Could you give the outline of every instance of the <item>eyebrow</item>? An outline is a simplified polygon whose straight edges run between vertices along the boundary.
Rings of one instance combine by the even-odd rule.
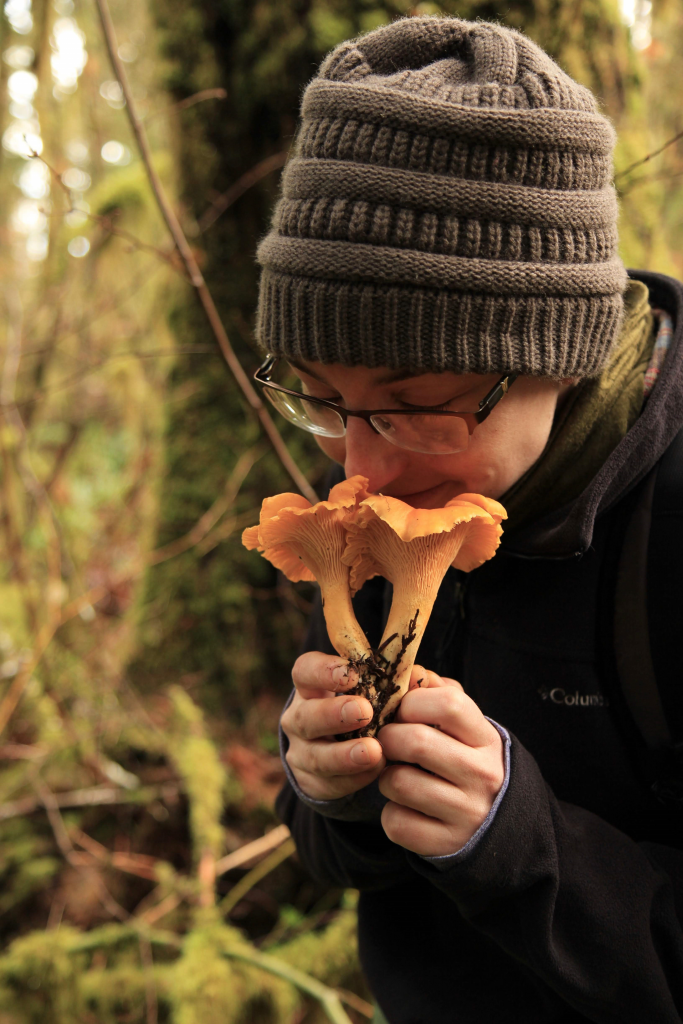
[[[417,378],[425,374],[409,370],[396,370],[384,374],[375,380],[373,380],[373,384],[378,386],[393,383],[397,383],[405,380]],[[290,365],[316,380],[327,385],[329,383],[307,367],[291,358],[287,360]]]

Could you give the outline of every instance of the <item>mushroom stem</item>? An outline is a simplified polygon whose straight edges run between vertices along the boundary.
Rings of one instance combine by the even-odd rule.
[[[456,557],[464,539],[464,533],[456,529],[451,533],[438,535],[438,544],[434,543],[432,537],[417,538],[405,544],[407,558],[395,569],[393,600],[379,650],[388,663],[388,673],[394,688],[380,714],[378,728],[391,716],[408,689],[412,669],[443,578]]]
[[[321,595],[324,615],[330,640],[336,651],[353,663],[361,663],[373,654],[368,641],[355,616],[350,596],[347,569],[346,577],[342,579],[326,580],[324,586],[321,582]],[[340,565],[340,570],[347,568]]]

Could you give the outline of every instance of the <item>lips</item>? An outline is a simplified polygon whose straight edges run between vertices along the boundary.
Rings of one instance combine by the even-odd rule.
[[[444,507],[450,499],[467,490],[463,482],[448,480],[427,489],[420,491],[401,493],[396,489],[385,490],[381,491],[388,496],[397,498],[415,508],[423,508],[427,509]]]

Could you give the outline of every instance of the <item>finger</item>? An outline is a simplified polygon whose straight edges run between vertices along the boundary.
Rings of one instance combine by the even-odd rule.
[[[298,658],[292,669],[292,679],[297,692],[305,699],[318,697],[352,688],[358,681],[358,672],[350,667],[348,661],[335,655],[328,655],[321,652],[308,652]]]
[[[441,677],[438,674],[419,665],[414,665],[412,669],[409,684],[409,689],[414,689],[419,687],[424,688],[443,685]]]
[[[421,856],[437,856],[457,852],[468,839],[462,841],[458,831],[433,818],[412,809],[390,802],[382,809],[381,822],[386,834],[391,841]]]
[[[493,743],[498,735],[497,730],[486,720],[478,706],[474,702],[459,686],[445,685],[441,687],[432,687],[416,689],[405,694],[395,720],[404,723],[421,723],[437,725],[439,729],[468,746],[483,747]]]
[[[428,774],[420,769],[406,765],[389,765],[382,773],[379,782],[380,792],[394,803],[417,810],[430,817],[450,823],[469,813],[469,803],[467,797],[460,788],[437,776]]]
[[[447,734],[423,724],[390,723],[381,730],[378,737],[387,760],[417,765],[466,790],[491,795],[498,791],[504,780],[504,769],[500,739],[496,732],[497,744],[483,753],[481,748],[472,748],[456,740]]]
[[[361,728],[369,723],[373,714],[372,706],[367,699],[357,696],[322,697],[315,699],[302,699],[298,691],[291,703],[282,716],[281,722],[283,730],[290,740],[295,736],[308,740],[315,740]]]
[[[294,736],[286,756],[288,764],[294,769],[324,778],[339,776],[357,775],[384,765],[385,761],[381,745],[375,738],[367,738],[337,742],[326,740],[304,741]]]
[[[382,765],[379,765],[374,769],[353,775],[337,776],[324,779],[316,775],[299,770],[293,770],[297,783],[303,792],[311,798],[325,800],[336,799],[358,791],[371,784],[382,770]]]

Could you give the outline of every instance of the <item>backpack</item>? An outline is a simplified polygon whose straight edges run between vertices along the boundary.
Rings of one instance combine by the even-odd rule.
[[[621,709],[630,719],[628,727],[641,774],[660,803],[674,805],[683,810],[683,433],[682,429],[652,471],[639,486],[621,516],[620,528],[616,529],[612,615],[612,671],[619,693]]]

